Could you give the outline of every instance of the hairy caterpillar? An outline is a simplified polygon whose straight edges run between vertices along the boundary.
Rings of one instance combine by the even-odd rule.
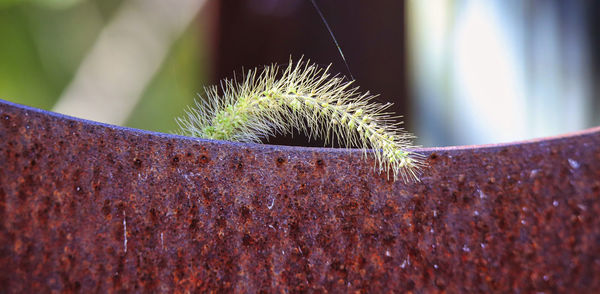
[[[206,88],[206,99],[196,100],[196,106],[188,109],[185,116],[177,119],[183,134],[202,138],[246,142],[258,142],[271,135],[291,133],[293,129],[300,130],[310,138],[322,138],[328,143],[334,139],[348,147],[355,146],[363,149],[365,157],[369,148],[373,149],[372,153],[376,160],[378,168],[392,175],[394,180],[401,178],[406,182],[418,181],[419,170],[423,165],[423,155],[407,150],[412,147],[413,136],[400,127],[401,122],[394,122],[395,117],[384,111],[392,105],[371,102],[373,95],[358,92],[358,87],[352,87],[353,81],[328,73],[329,67],[323,69],[301,59],[296,63],[291,60],[287,67],[282,71],[277,65],[266,66],[259,73],[258,69],[250,70],[239,84],[234,80],[224,80],[220,87],[214,86]]]

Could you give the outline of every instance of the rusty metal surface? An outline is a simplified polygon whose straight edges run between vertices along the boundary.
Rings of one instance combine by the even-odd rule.
[[[565,292],[591,293],[600,291],[600,128],[566,136],[507,145],[422,149],[431,167],[423,172],[422,183],[391,182],[372,171],[372,161],[364,161],[358,151],[225,143],[127,129],[80,120],[0,101],[0,292],[106,292],[110,291],[153,292],[223,290],[241,292],[319,291],[342,292],[352,291],[475,292]]]

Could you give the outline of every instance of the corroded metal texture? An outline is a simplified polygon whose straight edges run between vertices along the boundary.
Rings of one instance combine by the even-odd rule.
[[[421,183],[392,182],[372,170],[373,160],[363,160],[359,151],[354,151],[216,142],[109,126],[2,102],[0,108],[0,292],[29,293],[56,291],[89,293],[113,291],[154,292],[223,290],[240,292],[321,290],[334,292],[365,291],[464,292],[600,292],[600,128],[560,137],[505,145],[424,149],[430,167],[424,171]]]

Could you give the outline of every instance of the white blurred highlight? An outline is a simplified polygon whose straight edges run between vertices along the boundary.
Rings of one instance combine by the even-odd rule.
[[[457,145],[507,142],[529,138],[553,135],[583,129],[592,118],[586,117],[586,109],[591,103],[591,84],[586,65],[588,57],[582,6],[575,4],[565,13],[559,13],[566,5],[553,2],[513,1],[492,0],[488,1],[465,0],[443,1],[412,0],[407,2],[409,58],[411,81],[415,102],[416,132],[425,146]]]

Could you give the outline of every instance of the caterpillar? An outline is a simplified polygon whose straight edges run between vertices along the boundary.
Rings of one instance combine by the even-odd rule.
[[[323,68],[301,59],[297,62],[291,61],[283,70],[275,64],[259,69],[249,70],[243,77],[241,82],[226,79],[221,82],[220,86],[205,87],[206,97],[195,101],[195,106],[189,107],[184,116],[176,119],[183,135],[210,139],[260,143],[264,139],[277,134],[289,134],[295,129],[301,131],[310,138],[323,138],[326,144],[335,140],[347,147],[357,147],[362,149],[365,156],[372,154],[376,160],[376,169],[385,172],[395,180],[400,179],[407,183],[419,180],[419,171],[424,165],[424,156],[410,150],[414,136],[401,127],[402,122],[396,122],[397,117],[386,111],[392,104],[383,104],[372,102],[375,95],[359,92],[357,87],[352,86],[354,81],[329,73],[330,66]],[[368,149],[374,149],[369,154]]]

